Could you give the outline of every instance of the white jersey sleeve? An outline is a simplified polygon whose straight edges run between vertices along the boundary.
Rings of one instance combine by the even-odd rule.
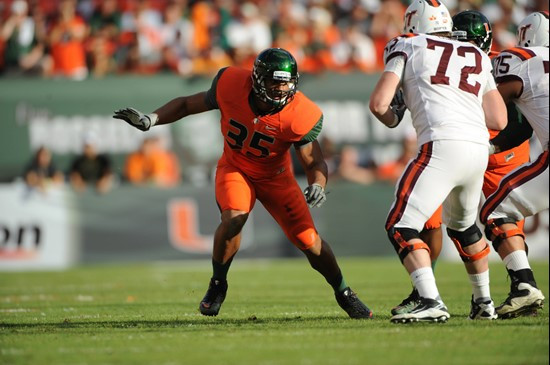
[[[494,72],[497,84],[513,81],[520,81],[522,84],[522,89],[518,98],[514,102],[531,125],[536,135],[544,149],[548,150],[549,132],[549,52],[548,47],[532,47],[526,48],[520,47],[516,47],[501,52],[495,60],[495,68]]]
[[[403,34],[392,39],[387,43],[384,49],[384,64],[388,65],[392,59],[397,58],[401,58],[406,62],[409,55],[412,50],[412,48],[404,41],[414,36],[414,34]]]
[[[405,57],[403,56],[397,56],[399,57],[394,57],[389,60],[386,64],[384,70],[384,72],[391,72],[395,74],[399,77],[400,81],[403,77],[405,68]]]
[[[406,44],[401,40],[407,39],[409,35],[405,34],[396,37],[390,40],[386,45],[384,52],[384,64],[385,62],[384,72],[392,72],[398,76],[402,81],[404,74],[407,57],[407,53],[405,50]]]

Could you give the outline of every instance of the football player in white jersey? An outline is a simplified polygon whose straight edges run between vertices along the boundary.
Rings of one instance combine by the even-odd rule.
[[[549,27],[548,12],[535,12],[526,17],[518,27],[518,46],[501,52],[495,60],[495,75],[499,91],[506,102],[514,101],[520,111],[526,116],[543,148],[543,152],[534,162],[525,164],[510,173],[503,178],[497,190],[487,198],[480,212],[480,221],[486,225],[485,234],[493,243],[505,264],[511,280],[511,290],[506,300],[496,308],[500,318],[512,318],[525,314],[530,314],[542,307],[545,298],[538,288],[527,258],[527,249],[523,232],[517,228],[516,222],[548,208],[548,190],[549,176],[548,172],[549,112]]]
[[[497,317],[490,294],[488,260],[489,247],[475,223],[484,175],[489,155],[489,136],[487,128],[501,130],[507,125],[506,108],[493,80],[491,62],[488,56],[476,46],[450,39],[452,30],[452,20],[446,7],[437,0],[415,0],[408,8],[405,15],[405,29],[409,32],[388,42],[385,51],[385,69],[372,94],[369,105],[372,112],[382,123],[391,128],[399,125],[406,107],[410,110],[420,147],[418,157],[409,163],[396,186],[396,195],[385,225],[390,239],[420,296],[419,304],[409,312],[395,315],[390,319],[396,323],[416,321],[446,321],[450,315],[439,294],[430,262],[429,247],[419,237],[419,230],[443,202],[443,221],[447,227],[447,232],[464,262],[472,285],[474,302],[483,307],[491,320]],[[400,101],[400,87],[402,92],[404,103]]]
[[[518,112],[514,103],[510,101],[507,105],[508,124],[505,129],[501,131],[488,130],[491,138],[489,142],[494,151],[489,158],[489,162],[484,177],[484,183],[482,189],[484,196],[483,200],[497,189],[500,181],[506,174],[523,164],[529,162],[529,139],[534,131],[528,122]],[[499,53],[491,51],[492,39],[492,28],[488,19],[480,12],[473,10],[465,10],[452,16],[453,26],[453,38],[476,45],[492,59]],[[432,268],[435,274],[435,265],[442,246],[442,234],[435,222],[441,222],[441,209],[438,209],[426,224],[424,228],[420,233],[420,238],[430,247],[430,256],[432,263]],[[391,309],[392,315],[407,312],[417,305],[419,298],[418,291],[413,286],[413,291],[397,306]],[[479,305],[472,301],[469,319],[489,319],[494,316],[484,310],[483,304]],[[523,228],[523,220],[518,223],[518,228]]]

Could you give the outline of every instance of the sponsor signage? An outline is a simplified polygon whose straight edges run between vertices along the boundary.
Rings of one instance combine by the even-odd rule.
[[[69,267],[75,263],[78,256],[79,240],[74,227],[75,216],[70,208],[70,193],[63,188],[52,188],[42,192],[31,190],[22,183],[0,185],[0,201],[2,202],[0,210],[0,270],[57,269],[63,269]]]

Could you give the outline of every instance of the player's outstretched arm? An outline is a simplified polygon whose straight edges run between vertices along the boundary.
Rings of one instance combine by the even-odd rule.
[[[120,109],[114,112],[113,118],[124,120],[129,124],[143,131],[148,131],[153,125],[169,124],[189,115],[203,112],[213,109],[206,103],[206,92],[202,92],[194,95],[175,98],[149,114],[145,114],[138,110],[130,107]]]
[[[157,124],[169,124],[185,117],[189,115],[201,113],[212,109],[213,108],[206,103],[206,92],[202,92],[192,95],[175,98],[153,112],[158,115],[158,120]]]
[[[146,131],[156,124],[158,117],[155,113],[148,114],[144,114],[138,110],[130,107],[117,110],[114,113],[113,118],[123,120],[132,126],[143,131]]]

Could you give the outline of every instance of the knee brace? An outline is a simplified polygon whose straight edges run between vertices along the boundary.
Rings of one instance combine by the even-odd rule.
[[[407,243],[412,239],[419,239],[419,233],[417,230],[408,228],[399,228],[391,227],[388,231],[388,236],[402,263],[406,256],[412,251],[420,249],[424,249],[430,252],[429,246],[425,242],[411,243]]]
[[[500,226],[509,223],[518,224],[515,220],[511,218],[499,218],[497,219],[491,219],[487,221],[485,228],[485,234],[488,239],[492,241],[492,244],[495,250],[498,252],[498,248],[504,239],[515,236],[521,236],[525,241],[525,236],[522,230],[518,226],[514,229],[503,230]]]
[[[464,248],[469,246],[479,241],[483,237],[481,232],[479,228],[474,224],[466,230],[461,232],[447,228],[447,233],[453,242],[463,262],[471,262],[479,260],[487,256],[490,252],[490,248],[488,244],[486,244],[486,247],[479,252],[473,254],[469,254],[464,251]]]

